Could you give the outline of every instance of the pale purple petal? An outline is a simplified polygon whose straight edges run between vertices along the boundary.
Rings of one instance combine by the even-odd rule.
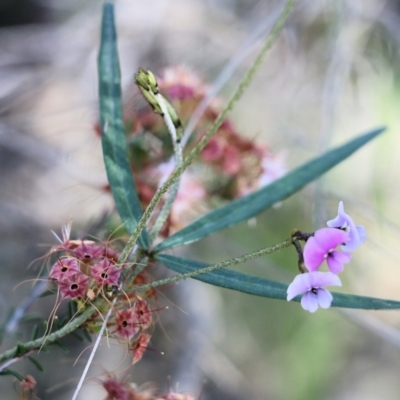
[[[311,290],[312,287],[310,281],[310,274],[308,273],[303,273],[305,274],[300,274],[295,277],[293,281],[289,286],[287,290],[287,300],[289,301],[291,300],[298,295],[305,293],[310,290]]]
[[[327,290],[322,288],[319,288],[317,294],[317,300],[320,307],[325,309],[329,308],[332,302],[333,298],[332,294]]]
[[[337,286],[341,286],[341,282],[337,275],[330,272],[322,272],[316,271],[297,275],[287,289],[287,300],[289,301],[298,295],[304,294],[301,300],[301,305],[304,309],[313,313],[317,310],[319,305],[323,308],[328,308],[332,301],[332,295],[325,289],[322,287],[332,285]]]
[[[311,292],[307,292],[302,298],[301,301],[301,305],[303,309],[313,313],[318,309],[318,301],[315,295]]]
[[[328,227],[337,228],[343,227],[346,224],[348,215],[345,213],[344,208],[343,201],[341,201],[339,202],[338,211],[338,216],[333,219],[328,221],[327,224]]]
[[[344,264],[349,262],[351,258],[351,254],[346,252],[332,251],[329,255],[327,259],[328,268],[332,273],[337,274],[343,271],[344,267],[343,263]]]
[[[310,286],[314,288],[318,288],[328,286],[340,286],[342,285],[339,277],[336,275],[330,272],[324,272],[316,271],[318,272],[308,273],[310,277]],[[308,274],[304,274],[302,275],[306,275]]]
[[[307,241],[304,247],[303,255],[304,259],[304,263],[307,269],[311,272],[316,271],[319,267],[325,260],[325,255],[326,251],[320,247],[318,243],[314,237],[310,237]]]
[[[341,201],[338,208],[338,216],[332,220],[328,221],[327,224],[329,227],[342,229],[348,232],[348,238],[342,246],[342,249],[348,251],[352,251],[359,247],[366,239],[366,231],[363,227],[359,225],[355,225],[354,221],[349,215],[345,213],[344,208],[343,202]]]

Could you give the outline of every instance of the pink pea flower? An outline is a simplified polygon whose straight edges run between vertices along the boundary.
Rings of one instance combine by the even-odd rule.
[[[340,201],[338,208],[338,215],[333,219],[327,222],[327,226],[333,228],[338,228],[347,232],[348,234],[348,240],[342,245],[342,249],[346,251],[352,251],[359,247],[365,241],[367,236],[366,231],[364,227],[360,225],[355,225],[354,221],[349,215],[345,213],[344,208],[343,201]]]
[[[341,286],[341,282],[338,276],[330,272],[324,272],[316,271],[297,275],[287,289],[287,300],[289,301],[299,295],[303,295],[301,302],[302,308],[312,313],[313,313],[320,307],[325,309],[329,308],[332,302],[333,298],[332,294],[323,287],[328,286]]]
[[[348,236],[347,232],[339,229],[331,228],[322,228],[324,229],[317,230],[314,235],[308,239],[305,245],[303,254],[305,267],[311,272],[317,271],[322,263],[326,260],[329,269],[332,273],[336,274],[341,273],[344,267],[343,264],[348,263],[351,258],[351,254],[347,252],[342,252],[335,250],[340,244],[346,243]]]

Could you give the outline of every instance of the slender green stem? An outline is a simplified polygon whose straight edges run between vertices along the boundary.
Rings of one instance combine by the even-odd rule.
[[[176,128],[168,109],[166,102],[163,96],[159,95],[156,97],[159,101],[159,105],[163,113],[163,117],[166,124],[172,140],[175,157],[175,169],[179,168],[183,161],[183,150],[182,145],[178,136]],[[150,238],[153,239],[156,237],[162,228],[169,214],[174,202],[178,192],[180,183],[180,176],[178,178],[169,190],[169,194],[161,210],[153,227],[150,232]],[[181,130],[181,123],[179,119],[179,125]]]
[[[83,324],[87,320],[91,317],[96,310],[93,306],[89,306],[85,311],[69,323],[57,331],[56,331],[51,334],[23,344],[23,349],[27,352],[31,350],[39,349],[45,344],[50,344],[60,339],[68,334],[72,332]],[[13,358],[19,357],[18,353],[20,350],[20,346],[15,346],[15,347],[7,351],[0,355],[0,363]],[[22,353],[21,357],[24,355]],[[1,372],[1,365],[0,370]]]
[[[217,131],[232,109],[240,99],[252,80],[266,55],[279,35],[288,16],[296,1],[297,0],[288,0],[281,15],[272,29],[260,53],[253,64],[248,71],[231,97],[227,104],[214,123],[198,143],[184,160],[182,164],[167,180],[158,190],[154,196],[143,214],[130,238],[119,259],[119,263],[126,262],[132,249],[151,214],[162,197],[173,183],[178,179],[183,172],[199,154],[206,144]]]
[[[146,291],[147,289],[156,287],[177,282],[188,278],[192,278],[198,275],[208,273],[218,269],[229,267],[238,264],[245,262],[252,259],[260,257],[264,255],[272,253],[288,247],[292,245],[292,237],[283,242],[268,248],[264,248],[255,252],[250,253],[245,255],[211,265],[194,271],[168,278],[156,281],[148,284],[136,286],[133,289],[134,292]]]

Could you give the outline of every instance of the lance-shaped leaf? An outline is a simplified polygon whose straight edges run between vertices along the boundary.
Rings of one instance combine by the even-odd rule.
[[[286,301],[288,285],[280,282],[269,280],[256,276],[227,269],[220,269],[212,272],[198,275],[193,278],[214,285],[250,294],[264,297],[284,300]],[[332,307],[338,307],[360,309],[388,310],[395,309],[400,309],[400,301],[390,300],[331,292],[333,296]],[[162,254],[158,254],[157,259],[170,269],[181,274],[195,271],[209,266],[209,264],[199,261]],[[301,297],[298,296],[291,301],[300,301]]]
[[[248,219],[258,214],[262,211],[270,207],[277,202],[282,201],[314,180],[348,157],[357,150],[385,130],[385,128],[379,128],[356,138],[341,146],[329,151],[322,155],[306,163],[265,187],[248,195],[233,201],[208,213],[183,229],[179,231],[160,243],[154,250],[157,252],[181,245],[185,245],[196,241],[225,228],[232,226]]]
[[[132,175],[128,154],[122,108],[120,71],[117,46],[117,38],[114,19],[114,6],[107,2],[104,6],[101,30],[101,42],[98,60],[100,116],[103,154],[108,180],[119,214],[128,232],[132,233],[142,215],[142,211]],[[147,233],[143,231],[139,239],[140,246],[148,248],[149,241]]]

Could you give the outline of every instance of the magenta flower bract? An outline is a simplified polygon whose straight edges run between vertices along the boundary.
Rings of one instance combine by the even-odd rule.
[[[355,225],[354,221],[349,215],[345,213],[344,208],[343,202],[341,201],[338,207],[338,215],[334,219],[327,221],[327,226],[333,228],[338,228],[347,232],[348,234],[348,240],[342,245],[342,249],[346,251],[352,251],[359,247],[366,239],[366,231],[364,227],[360,225]]]
[[[51,271],[49,277],[60,281],[64,280],[80,271],[79,268],[78,260],[74,258],[70,257],[64,257],[66,258],[61,258],[52,266]]]
[[[348,233],[342,230],[333,228],[322,228],[324,229],[317,230],[314,235],[308,239],[305,245],[303,254],[305,267],[311,272],[316,271],[326,259],[330,271],[336,274],[341,272],[344,269],[343,265],[351,260],[351,254],[347,252],[342,252],[335,250],[339,245],[345,243],[348,239]]]
[[[324,272],[316,271],[297,275],[287,289],[287,300],[289,301],[299,295],[303,295],[301,302],[302,308],[312,313],[316,311],[318,307],[325,308],[329,308],[333,299],[332,294],[327,290],[323,288],[326,286],[341,286],[341,282],[338,276],[330,272]]]
[[[85,298],[88,287],[90,278],[84,274],[80,272],[76,272],[74,275],[70,276],[62,281],[59,281],[58,284],[61,295],[63,299],[68,299]]]
[[[118,268],[107,259],[105,259],[95,264],[91,268],[91,275],[98,284],[105,285],[111,285],[118,286],[119,279],[122,271],[121,268]]]

